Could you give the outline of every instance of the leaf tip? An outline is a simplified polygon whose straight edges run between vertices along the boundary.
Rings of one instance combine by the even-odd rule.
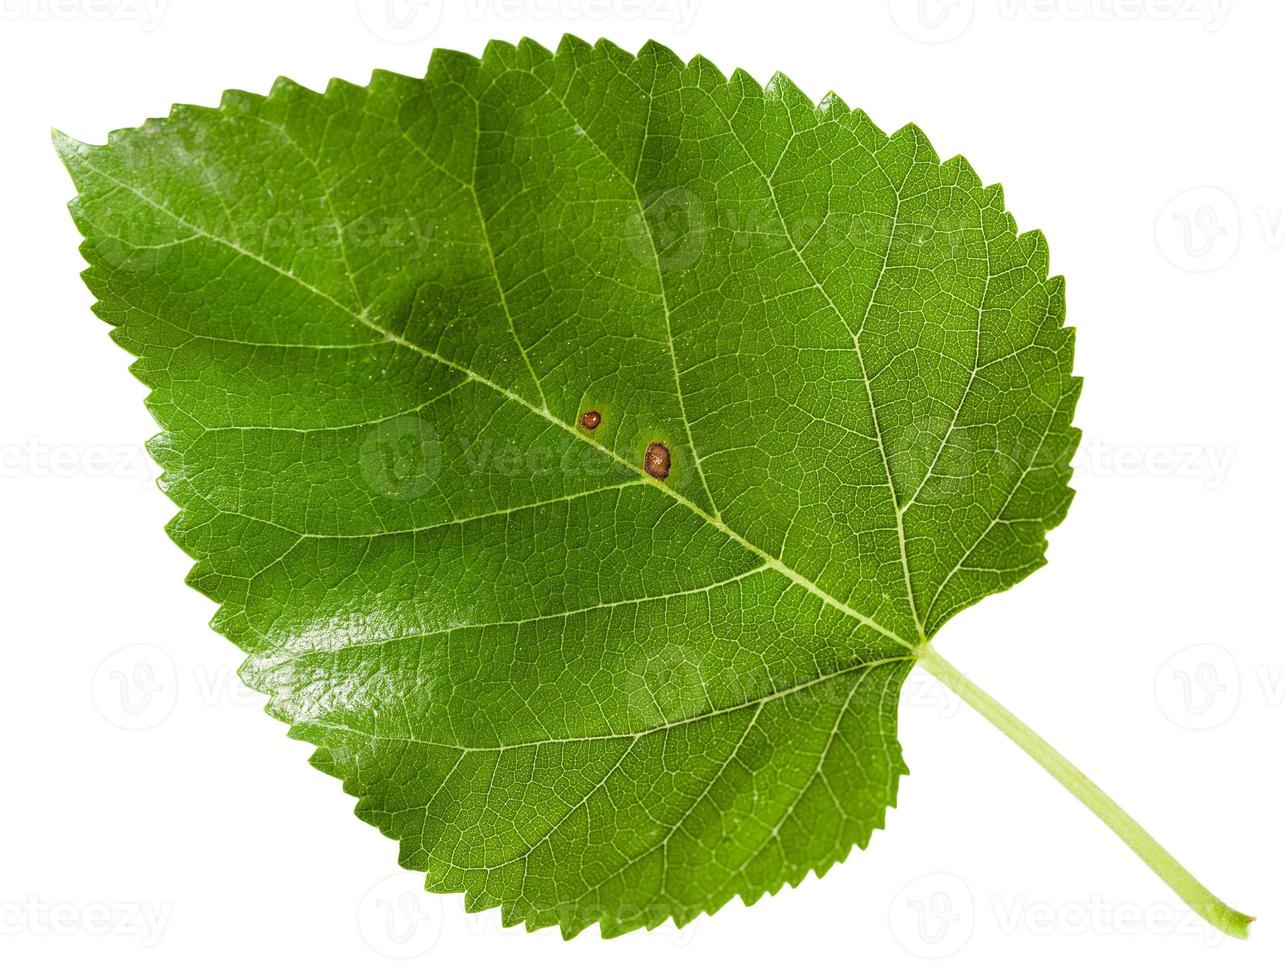
[[[591,45],[587,42],[575,35],[568,33],[563,35],[559,45],[559,53],[563,45],[569,45],[573,46],[582,44],[594,51],[613,57],[624,57],[632,60],[634,56],[625,49],[608,38],[601,37]]]
[[[891,137],[892,142],[897,145],[906,144],[915,159],[923,159],[935,164],[939,164],[939,157],[923,129],[913,122],[908,122],[894,132]]]
[[[75,139],[58,129],[51,127],[50,133],[52,144],[59,158],[75,179],[76,171],[75,164],[84,159],[88,154],[90,145]]]
[[[605,38],[600,39],[595,43],[591,44],[584,39],[570,32],[564,32],[561,36],[555,49],[555,54],[559,56],[575,54],[582,54],[595,50],[606,52],[615,52],[620,50]]]
[[[712,80],[716,86],[726,85],[728,80],[713,61],[703,55],[697,54],[688,62],[688,67],[697,73],[698,77],[704,76]]]
[[[773,74],[763,89],[764,97],[790,105],[805,103],[811,104],[801,89],[787,76],[779,71]]]
[[[956,179],[968,189],[974,191],[980,191],[983,185],[980,177],[969,161],[961,154],[956,154],[943,162],[943,167],[954,168]]]
[[[818,111],[824,115],[834,115],[839,116],[848,114],[851,110],[844,100],[832,90],[825,94],[817,105]]]
[[[498,60],[501,64],[501,68],[518,51],[518,47],[509,42],[494,37],[485,44],[480,61],[483,66],[494,66]]]
[[[554,52],[550,51],[546,46],[530,36],[522,36],[515,49],[520,53],[531,57],[536,61],[546,61],[554,57]],[[587,43],[576,37],[571,35],[576,42]],[[563,35],[565,39],[569,35]]]
[[[737,67],[729,77],[729,82],[738,86],[744,91],[749,93],[756,97],[762,97],[763,88],[754,77],[747,70]]]
[[[60,156],[65,156],[69,153],[74,153],[82,144],[55,127],[51,127],[50,132],[52,142],[56,150]]]
[[[672,67],[681,67],[683,63],[681,59],[674,51],[658,41],[652,39],[645,42],[638,51],[639,60],[648,61],[658,64],[667,64]]]
[[[1026,251],[1028,265],[1032,268],[1041,279],[1047,279],[1050,271],[1050,252],[1047,238],[1040,229],[1031,229],[1020,234],[1017,239],[1019,246]]]

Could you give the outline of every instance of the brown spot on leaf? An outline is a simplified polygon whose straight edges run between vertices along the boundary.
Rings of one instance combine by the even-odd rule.
[[[601,413],[595,410],[585,411],[580,417],[578,421],[580,426],[585,430],[592,431],[596,429],[600,424],[602,419]]]
[[[644,458],[644,469],[647,474],[663,481],[669,475],[671,463],[670,452],[664,444],[659,442],[654,442],[647,446]]]

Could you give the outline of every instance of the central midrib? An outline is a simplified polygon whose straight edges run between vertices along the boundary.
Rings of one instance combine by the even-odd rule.
[[[834,596],[775,556],[747,539],[684,495],[662,481],[653,478],[633,462],[621,456],[609,447],[582,434],[577,428],[494,381],[377,323],[361,312],[354,310],[325,291],[234,241],[215,234],[176,213],[138,189],[90,163],[82,152],[80,160],[86,168],[120,187],[197,235],[230,249],[311,292],[379,336],[437,362],[492,390],[607,456],[619,465],[644,478],[646,483],[664,493],[763,561],[769,567],[816,596],[828,605],[911,651],[918,649],[915,644]]]

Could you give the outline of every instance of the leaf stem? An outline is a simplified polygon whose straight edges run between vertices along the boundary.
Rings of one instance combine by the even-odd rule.
[[[1096,815],[1125,843],[1190,907],[1214,927],[1235,938],[1247,938],[1249,924],[1254,918],[1236,911],[1216,897],[1204,886],[1108,795],[1041,737],[939,655],[929,642],[917,647],[918,663],[1005,734]]]

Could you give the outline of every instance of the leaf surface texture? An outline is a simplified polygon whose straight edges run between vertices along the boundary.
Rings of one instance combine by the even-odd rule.
[[[921,644],[959,609],[1015,583],[1042,563],[1046,532],[1066,513],[1076,394],[1061,279],[1049,279],[1043,236],[1017,233],[997,186],[984,186],[961,157],[942,162],[913,125],[889,135],[832,96],[815,105],[781,75],[765,86],[650,44],[636,55],[567,38],[554,55],[532,43],[489,46],[483,59],[436,51],[424,80],[377,72],[367,88],[335,81],[323,95],[281,80],[267,98],[230,91],[218,110],[184,106],[95,147],[57,138],[80,195],[73,203],[99,313],[131,353],[163,432],[151,444],[179,512],[169,530],[196,562],[189,581],[220,604],[214,625],[247,653],[243,676],[358,800],[358,814],[400,842],[400,863],[425,872],[430,890],[466,892],[471,910],[503,905],[505,920],[578,932],[596,920],[606,935],[714,910],[737,894],[749,901],[827,869],[882,826],[905,768],[896,736],[897,694]],[[668,476],[648,476],[644,454],[656,442],[669,450]]]

